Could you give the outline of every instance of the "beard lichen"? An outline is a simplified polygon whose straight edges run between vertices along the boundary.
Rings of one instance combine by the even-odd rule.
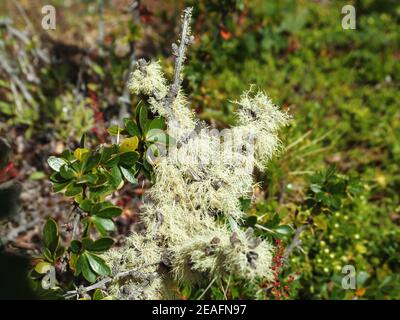
[[[211,280],[231,275],[250,281],[258,279],[271,280],[273,274],[271,268],[273,246],[267,241],[254,236],[253,228],[244,229],[240,227],[245,217],[241,207],[241,198],[252,198],[254,185],[253,176],[254,166],[262,170],[279,148],[278,129],[287,123],[289,116],[277,108],[262,91],[252,96],[251,90],[243,94],[238,104],[237,125],[229,130],[220,131],[209,128],[195,117],[181,88],[181,73],[182,63],[185,59],[185,46],[192,42],[188,25],[192,9],[186,9],[179,47],[175,45],[174,54],[176,58],[174,81],[169,86],[158,62],[138,61],[137,68],[131,75],[129,86],[132,93],[145,95],[152,112],[166,118],[168,136],[172,137],[168,150],[154,161],[154,184],[146,193],[147,200],[141,212],[142,231],[128,237],[123,247],[111,250],[102,256],[110,264],[114,275],[129,271],[129,277],[116,277],[109,288],[110,294],[119,299],[169,299],[175,297],[176,283],[182,282],[206,286]]]

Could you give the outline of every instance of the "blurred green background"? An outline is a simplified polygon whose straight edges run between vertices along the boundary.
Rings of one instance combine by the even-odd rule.
[[[193,31],[196,40],[189,50],[184,85],[194,111],[213,127],[224,128],[234,123],[234,102],[252,84],[269,95],[274,102],[292,115],[292,123],[281,133],[284,149],[270,164],[267,173],[258,173],[259,186],[256,190],[256,204],[248,209],[248,224],[265,226],[257,231],[261,236],[281,239],[288,247],[297,227],[305,226],[300,238],[303,243],[289,257],[289,265],[280,276],[280,281],[287,284],[289,276],[299,272],[288,293],[289,299],[400,299],[400,208],[399,201],[400,179],[400,47],[400,4],[397,0],[333,1],[326,0],[314,1],[234,1],[141,1],[132,7],[132,1],[52,1],[58,13],[56,30],[43,30],[40,25],[42,16],[40,9],[47,1],[6,1],[0,7],[0,52],[3,63],[0,69],[0,134],[9,140],[19,139],[33,147],[20,150],[14,144],[15,166],[19,169],[29,149],[29,166],[34,169],[16,176],[20,181],[45,179],[48,172],[44,159],[64,146],[76,143],[82,133],[88,131],[101,143],[105,140],[105,125],[117,121],[124,112],[133,113],[138,97],[129,97],[124,104],[126,72],[137,58],[142,57],[161,60],[168,75],[172,76],[171,44],[176,38],[181,10],[186,6],[194,6]],[[250,285],[230,278],[213,285],[205,297],[219,299],[276,298],[269,284]],[[353,265],[356,271],[357,289],[345,291],[341,285],[344,265]],[[356,8],[356,29],[343,30],[341,9],[348,3]],[[196,297],[199,289],[182,285],[178,289],[183,299]]]

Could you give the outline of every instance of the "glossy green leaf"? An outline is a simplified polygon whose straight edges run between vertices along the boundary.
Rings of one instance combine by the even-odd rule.
[[[100,210],[110,207],[114,206],[113,205],[110,201],[104,201],[102,202],[98,202],[94,204],[92,210],[92,214],[96,215]]]
[[[82,259],[85,259],[81,257],[83,256],[81,255],[80,254],[76,260],[75,266],[75,270],[74,274],[75,276],[79,276],[82,272],[82,269],[83,263]]]
[[[110,172],[112,180],[111,178],[111,182],[112,184],[115,188],[120,189],[123,185],[123,181],[120,169],[119,170],[118,166],[114,166],[116,167],[112,167]]]
[[[165,146],[169,144],[169,138],[168,134],[164,131],[159,129],[152,129],[147,132],[146,139],[147,142],[156,143],[161,145],[165,145]]]
[[[114,243],[113,239],[110,237],[103,237],[93,242],[89,245],[85,247],[86,249],[90,251],[101,252],[108,250]]]
[[[43,241],[46,248],[48,248],[51,253],[54,253],[57,248],[59,241],[58,226],[55,220],[51,218],[49,218],[46,223],[43,230]]]
[[[46,178],[46,174],[44,172],[40,171],[36,171],[30,174],[28,179],[34,181],[41,180],[45,178]]]
[[[126,118],[124,120],[124,125],[126,130],[130,136],[141,136],[140,130],[139,129],[136,123],[131,120],[132,119]]]
[[[82,163],[84,162],[89,155],[89,150],[85,148],[78,148],[74,150],[74,154],[73,152],[75,158]]]
[[[90,266],[93,271],[98,274],[103,276],[107,276],[111,274],[111,270],[110,268],[102,258],[94,254],[87,252],[85,254],[88,260]]]
[[[126,152],[121,154],[120,156],[120,160],[119,164],[122,166],[127,167],[129,168],[134,166],[139,159],[140,156],[138,152],[134,151],[130,152]]]
[[[71,165],[74,171],[75,170],[77,172],[81,172],[82,166],[82,162],[79,162],[81,161],[75,159],[71,164]]]
[[[148,132],[154,129],[165,130],[166,126],[165,121],[165,119],[161,117],[158,117],[154,119],[149,123],[148,130]]]
[[[121,172],[125,179],[129,182],[133,184],[137,184],[138,182],[138,181],[135,176],[136,176],[137,172],[138,171],[130,168],[128,168],[120,167]]]
[[[50,181],[53,182],[59,183],[63,183],[67,181],[65,178],[63,178],[59,172],[57,172],[53,173],[50,177]]]
[[[97,153],[93,154],[91,153],[84,162],[82,170],[83,172],[87,172],[91,170],[97,166],[100,162],[101,158],[101,154]]]
[[[92,199],[103,198],[108,195],[113,194],[111,193],[115,192],[116,187],[110,183],[107,183],[103,185],[98,187],[90,187],[90,198]]]
[[[56,156],[50,156],[47,161],[51,169],[52,169],[57,172],[59,172],[61,167],[67,163],[64,159],[55,157]]]
[[[74,274],[78,275],[81,273],[82,273],[85,279],[91,283],[94,283],[96,279],[96,275],[92,270],[89,264],[88,258],[86,254],[84,253],[79,256],[79,257],[76,264],[76,273]]]
[[[314,193],[318,193],[322,191],[321,186],[317,184],[312,184],[311,183],[310,188]]]
[[[67,161],[68,162],[70,162],[74,160],[75,159],[72,152],[69,150],[67,149],[65,150],[61,153],[60,158],[61,158]]]
[[[113,155],[110,159],[105,162],[104,165],[109,168],[113,167],[117,165],[118,165],[120,158],[120,156],[118,155]]]
[[[113,145],[109,147],[104,147],[101,152],[101,156],[100,163],[103,164],[110,160],[113,155],[116,155],[119,151],[119,147],[115,145]]]
[[[90,212],[92,209],[93,204],[92,203],[89,199],[83,199],[83,200],[79,202],[79,206],[82,210],[86,212]]]
[[[61,166],[59,173],[60,173],[61,177],[67,180],[69,180],[75,177],[75,171],[70,167],[66,164],[66,165]]]
[[[119,149],[119,150],[121,153],[125,152],[134,151],[137,149],[139,142],[139,141],[138,137],[135,136],[133,137],[122,139]]]
[[[268,223],[267,226],[270,228],[274,228],[278,226],[281,220],[278,213],[275,213],[271,219]]]
[[[368,278],[370,277],[369,273],[365,271],[362,271],[358,272],[356,281],[358,288],[363,287],[363,286]]]
[[[98,181],[98,175],[90,173],[88,173],[82,176],[78,179],[76,181],[77,184],[93,184],[93,185],[97,183]]]
[[[94,241],[89,237],[91,236],[87,236],[87,237],[82,238],[82,246],[85,250],[92,245]]]
[[[107,183],[108,181],[108,172],[107,174],[102,172],[98,173],[96,173],[96,181],[93,183],[89,183],[94,187],[98,187],[103,185]],[[87,179],[86,177],[85,179]]]
[[[120,207],[114,206],[113,207],[109,207],[101,210],[96,213],[96,214],[98,217],[107,218],[111,218],[119,216],[122,212],[122,210]]]
[[[144,134],[146,133],[148,124],[148,109],[145,105],[141,105],[139,108],[138,120],[141,130],[143,133]]]
[[[56,183],[58,182],[53,182],[53,191],[57,193],[58,192],[63,191],[71,182],[69,181],[65,181],[67,182]]]
[[[98,231],[101,235],[106,236],[108,232],[110,232],[114,230],[115,228],[114,222],[110,219],[94,216],[90,218],[93,223]]]
[[[154,164],[159,156],[160,156],[160,152],[158,147],[154,144],[153,144],[149,146],[146,153],[146,161],[150,164]]]
[[[79,143],[80,148],[85,148],[86,144],[86,139],[87,141],[86,137],[87,139],[86,133],[83,133],[80,140],[80,145]]]
[[[66,248],[64,246],[58,245],[58,246],[54,254],[53,255],[54,259],[56,260],[62,257],[62,255],[63,257],[66,251]]]
[[[288,235],[292,234],[293,230],[289,225],[281,225],[273,229],[275,232],[281,235]]]
[[[114,125],[112,126],[107,129],[108,133],[112,135],[116,135],[121,134],[121,133],[123,129],[117,125]]]
[[[43,255],[46,260],[52,262],[54,261],[53,255],[48,248],[44,248],[43,251]]]
[[[50,270],[51,266],[51,264],[47,262],[42,261],[37,264],[34,269],[37,273],[41,274],[45,274]]]
[[[78,240],[72,240],[70,244],[70,248],[73,253],[78,254],[82,248],[82,242]]]
[[[69,197],[75,196],[83,192],[83,190],[82,186],[80,186],[74,183],[71,183],[67,188],[65,192],[65,195]]]

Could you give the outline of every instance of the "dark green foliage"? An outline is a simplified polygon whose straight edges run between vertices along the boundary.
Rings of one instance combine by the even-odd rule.
[[[357,13],[357,30],[343,30],[341,26],[341,8],[349,1],[313,2],[286,1],[233,1],[228,5],[219,1],[185,2],[194,6],[198,23],[195,32],[197,41],[191,49],[185,71],[188,75],[187,87],[200,117],[222,125],[235,123],[232,111],[236,107],[229,101],[237,99],[251,82],[267,93],[277,105],[289,110],[293,117],[292,125],[282,135],[286,149],[270,163],[268,173],[262,176],[265,201],[261,198],[255,207],[249,209],[248,226],[258,224],[270,230],[256,231],[272,237],[275,225],[310,226],[302,233],[303,251],[294,250],[288,273],[298,271],[302,274],[299,284],[290,297],[312,299],[399,298],[398,284],[400,272],[396,250],[400,232],[398,225],[400,173],[398,164],[400,160],[399,83],[399,3],[395,1],[380,1],[374,0],[353,2]],[[347,264],[353,264],[359,277],[359,290],[345,290],[341,289],[342,267]],[[254,298],[256,291],[240,285],[236,288],[231,278],[228,298]],[[213,286],[212,298],[224,298],[220,284]],[[337,170],[325,170],[332,164],[336,164]],[[290,244],[290,237],[284,242]]]
[[[150,176],[153,172],[146,153],[149,147],[156,147],[162,141],[154,140],[152,132],[157,131],[160,136],[164,134],[165,124],[164,119],[158,117],[151,120],[148,116],[148,109],[144,106],[139,106],[135,121],[128,118],[124,119],[124,128],[115,126],[108,129],[109,134],[117,136],[117,143],[92,150],[86,148],[86,135],[82,136],[79,147],[72,151],[66,150],[58,157],[51,156],[48,160],[48,164],[54,172],[50,178],[55,192],[64,192],[65,196],[74,198],[74,210],[79,219],[74,226],[73,233],[79,225],[83,225],[83,232],[79,235],[73,234],[67,251],[60,244],[60,236],[57,223],[50,217],[43,229],[43,259],[39,260],[32,272],[33,279],[42,279],[66,257],[68,261],[68,267],[75,277],[82,275],[85,280],[93,284],[99,276],[108,276],[112,274],[110,268],[99,254],[109,249],[115,243],[108,235],[115,230],[114,219],[122,213],[122,209],[105,200],[104,198],[122,187],[125,180],[136,185],[138,176],[141,171]],[[93,231],[97,232],[99,238],[92,240]]]

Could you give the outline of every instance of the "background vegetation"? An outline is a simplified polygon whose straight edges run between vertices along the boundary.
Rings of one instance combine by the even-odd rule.
[[[100,143],[111,140],[105,128],[119,122],[126,114],[133,114],[140,99],[127,96],[125,87],[127,70],[138,57],[159,59],[172,77],[172,61],[170,44],[174,41],[182,7],[194,6],[193,32],[196,40],[189,50],[184,83],[195,112],[212,126],[223,128],[233,123],[234,100],[251,84],[266,91],[275,103],[292,114],[293,120],[281,136],[285,149],[270,163],[268,172],[258,174],[259,186],[256,191],[256,205],[245,208],[250,216],[246,223],[255,228],[260,235],[276,241],[276,282],[249,286],[232,277],[212,285],[209,291],[184,285],[176,289],[182,299],[202,297],[220,299],[266,298],[303,299],[400,299],[400,208],[399,204],[400,176],[400,108],[399,101],[400,47],[400,5],[396,0],[322,1],[141,1],[135,9],[128,1],[100,1],[54,1],[57,12],[57,30],[47,32],[40,27],[42,1],[7,1],[0,5],[0,59],[0,133],[11,145],[12,155],[1,161],[0,176],[3,214],[10,194],[22,193],[19,213],[3,221],[0,230],[5,251],[18,252],[24,256],[35,257],[40,254],[42,227],[49,216],[54,218],[62,230],[68,231],[69,200],[52,194],[48,180],[51,173],[46,161],[50,155],[58,155],[66,147],[75,149],[83,132],[88,132],[91,140]],[[124,187],[113,195],[113,201],[124,207],[123,213],[116,221],[117,229],[111,234],[117,245],[122,243],[125,235],[137,228],[138,213],[148,181],[142,176],[137,185]],[[342,6],[351,3],[356,7],[357,30],[342,30]],[[341,286],[343,265],[354,265],[357,275],[357,290],[343,290]],[[288,266],[281,267],[281,258],[291,249]],[[8,181],[18,181],[9,189]],[[293,236],[298,241],[291,247]]]

